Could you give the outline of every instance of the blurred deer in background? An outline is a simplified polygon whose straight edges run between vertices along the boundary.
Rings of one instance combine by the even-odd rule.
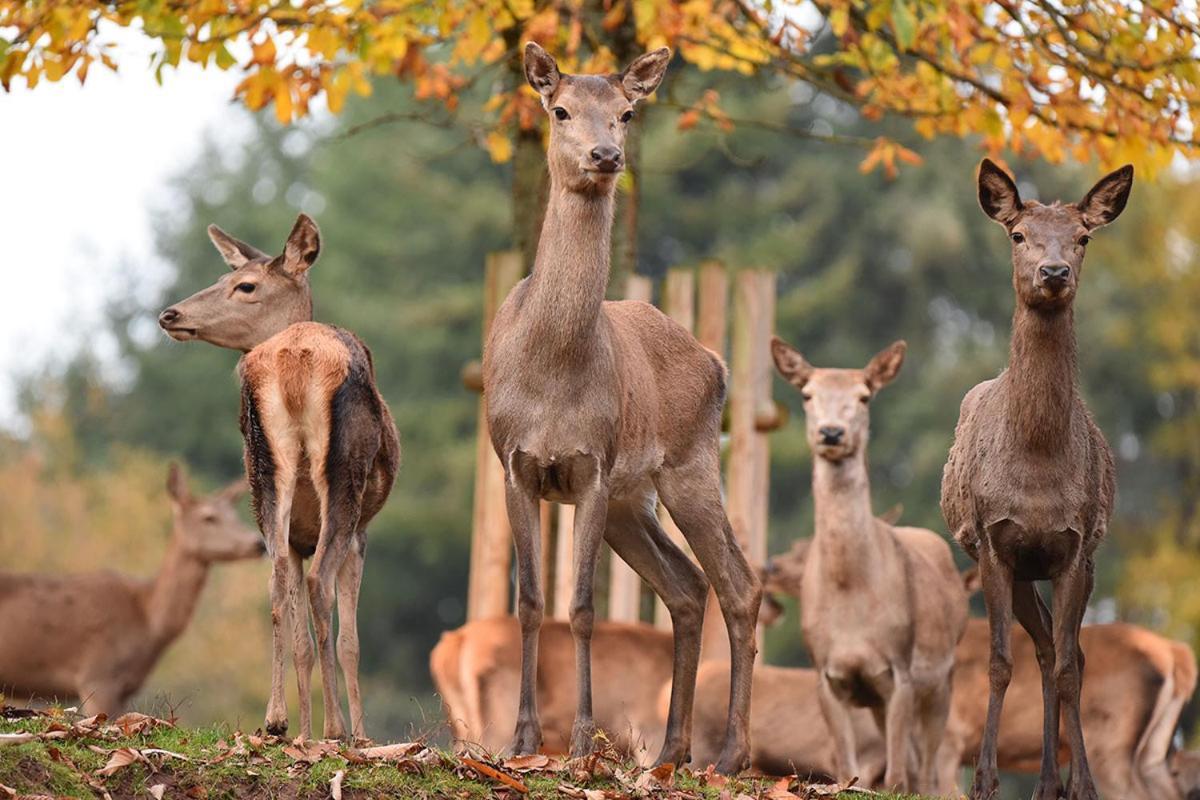
[[[312,298],[307,273],[320,254],[320,237],[315,222],[300,214],[280,256],[272,257],[210,225],[209,236],[232,270],[211,286],[161,312],[159,324],[176,341],[202,340],[244,353],[237,368],[242,384],[241,431],[255,514],[273,562],[270,584],[273,636],[271,693],[266,715],[267,732],[282,735],[288,730],[288,716],[284,691],[286,634],[290,620],[293,656],[299,691],[301,737],[311,737],[311,673],[313,654],[308,624],[310,612],[316,634],[324,702],[324,737],[345,738],[346,732],[338,697],[333,634],[333,608],[335,588],[339,622],[336,654],[346,682],[353,737],[365,738],[358,674],[359,648],[356,617],[366,544],[366,526],[381,508],[391,491],[400,456],[399,439],[389,409],[377,389],[370,351],[354,334],[338,327],[312,322]],[[304,576],[302,560],[312,556],[310,571]]]
[[[1132,624],[1116,623],[1081,628],[1080,643],[1088,659],[1089,679],[1081,694],[1081,716],[1089,747],[1095,756],[1095,778],[1102,797],[1129,800],[1180,800],[1192,787],[1185,780],[1173,780],[1169,756],[1183,706],[1193,695],[1197,678],[1196,660],[1188,646]],[[955,790],[961,766],[972,766],[983,735],[989,674],[989,635],[986,619],[971,619],[956,649],[951,709],[939,755],[939,791],[944,794]],[[757,736],[752,761],[758,770],[778,769],[789,752],[796,763],[819,767],[829,736],[823,725],[812,725],[809,693],[817,680],[811,670],[773,668],[760,676],[756,668],[755,699],[778,723],[775,742],[760,752]],[[1011,633],[1014,668],[998,741],[998,767],[1009,772],[1039,774],[1043,724],[1039,698],[1042,684],[1032,641],[1016,626]],[[787,552],[771,559],[764,573],[764,592],[800,597],[809,539],[801,539]],[[696,713],[696,753],[704,752],[705,734],[723,710],[711,707],[721,690],[719,675],[708,676],[705,664],[698,682]],[[859,744],[878,751],[878,734],[855,718],[855,733]],[[973,569],[962,575],[967,592],[979,591],[978,571]],[[1057,757],[1060,764],[1069,760],[1069,750],[1063,747]],[[755,714],[752,725],[758,730],[768,722]],[[863,781],[871,781],[872,764],[865,764]]]
[[[517,754],[533,753],[542,742],[537,706],[538,631],[543,617],[538,503],[541,498],[575,505],[574,591],[570,615],[576,645],[577,711],[569,751],[576,756],[593,750],[591,645],[594,623],[593,584],[599,548],[603,540],[651,586],[671,612],[674,636],[673,697],[660,762],[684,763],[689,759],[693,693],[709,579],[714,586],[730,636],[733,677],[725,747],[716,767],[724,773],[737,772],[747,763],[751,668],[755,652],[754,629],[760,594],[755,576],[734,536],[723,506],[718,445],[726,375],[724,364],[682,327],[646,302],[605,302],[615,187],[624,165],[623,141],[636,103],[656,90],[671,57],[665,48],[642,55],[617,75],[563,75],[545,50],[530,42],[525,50],[525,74],[551,116],[549,149],[550,195],[532,274],[514,288],[496,315],[483,360],[485,399],[492,443],[505,469],[508,514],[516,547],[519,582],[518,611],[523,637],[519,709],[512,749]],[[663,531],[655,513],[656,492],[696,554],[702,572]]]
[[[1073,305],[1090,234],[1115,220],[1124,209],[1132,186],[1133,168],[1126,166],[1102,178],[1078,204],[1023,202],[1011,177],[986,158],[978,175],[978,197],[984,213],[1004,227],[1011,241],[1015,303],[1009,367],[997,378],[980,383],[966,394],[942,482],[941,506],[950,531],[961,546],[978,563],[991,632],[988,716],[971,793],[973,800],[987,800],[998,792],[997,739],[1004,699],[1013,668],[1009,631],[1013,614],[1033,639],[1041,671],[1044,714],[1043,755],[1036,800],[1055,800],[1059,795],[1059,707],[1071,755],[1068,800],[1094,800],[1097,796],[1085,749],[1080,710],[1083,660],[1078,643],[1080,627],[1093,584],[1093,555],[1107,529],[1115,496],[1115,473],[1111,451],[1078,391]],[[1037,579],[1053,582],[1053,612],[1047,609],[1035,585]]]
[[[804,637],[818,672],[820,706],[837,747],[839,780],[862,776],[851,714],[853,707],[870,707],[886,744],[885,788],[928,792],[937,786],[936,759],[950,705],[950,680],[956,646],[967,620],[967,599],[947,542],[931,530],[893,526],[873,516],[866,453],[869,434],[868,402],[901,370],[906,346],[898,341],[875,356],[864,369],[816,369],[782,339],[773,337],[771,347],[777,368],[802,394],[807,423],[807,438],[814,454],[813,487],[816,527],[805,565],[800,608]],[[917,753],[915,776],[909,773],[909,752]]]
[[[158,574],[147,580],[110,572],[53,575],[0,572],[0,692],[16,697],[54,699],[79,697],[87,714],[116,714],[139,689],[168,646],[182,634],[191,620],[212,563],[259,557],[265,551],[261,535],[240,521],[235,503],[246,490],[244,479],[204,497],[193,497],[181,469],[173,463],[168,473],[167,488],[173,511],[173,531]]]

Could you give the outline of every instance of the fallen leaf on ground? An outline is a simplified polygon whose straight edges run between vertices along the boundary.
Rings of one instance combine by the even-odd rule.
[[[332,800],[342,800],[342,784],[345,774],[345,770],[337,770],[330,781],[330,791]]]
[[[123,735],[130,736],[148,731],[161,726],[170,726],[170,722],[137,712],[128,712],[118,717],[112,721],[111,725],[120,730]]]
[[[108,762],[104,767],[96,771],[96,774],[106,776],[112,775],[123,768],[137,762],[146,760],[137,749],[129,748],[121,748],[112,751]]]
[[[162,800],[166,789],[167,788],[165,784],[160,783],[150,786],[148,789],[149,793],[157,800]]]
[[[480,776],[502,784],[522,794],[529,794],[529,789],[522,781],[506,774],[497,769],[482,762],[467,758],[461,758],[462,763]]]
[[[27,733],[13,733],[11,734],[0,734],[0,745],[8,745],[21,744],[32,741],[38,738],[37,734]]]
[[[523,772],[532,771],[554,771],[561,770],[565,763],[563,759],[542,754],[533,754],[508,758],[502,763],[505,769]]]
[[[9,797],[14,797],[17,795],[17,791],[13,788],[6,785],[0,783],[0,794],[6,795]]]

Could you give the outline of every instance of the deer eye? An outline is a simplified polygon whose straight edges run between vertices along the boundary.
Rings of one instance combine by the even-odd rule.
[[[1076,243],[1080,246],[1085,247],[1090,242],[1091,238],[1087,234],[1080,236]]]
[[[860,402],[865,405],[870,403],[871,397],[868,393],[859,397]]]
[[[254,292],[256,288],[256,284],[245,282],[239,284],[235,287],[236,291],[248,294]]]
[[[812,394],[807,392],[802,392],[801,395],[803,402],[809,402],[812,398]]]
[[[552,112],[559,121],[565,121],[570,119],[570,115],[564,108],[560,107],[556,107],[552,109]]]
[[[1025,241],[1025,237],[1023,233],[1018,232],[1014,232],[1009,236],[1014,243],[1019,244],[1023,243]]]
[[[629,123],[634,117],[634,111],[631,109],[624,112],[620,117],[620,121],[623,123]]]

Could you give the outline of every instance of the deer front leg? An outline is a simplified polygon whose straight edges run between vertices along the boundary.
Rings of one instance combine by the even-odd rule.
[[[989,624],[990,637],[989,702],[980,754],[971,790],[971,800],[989,800],[998,794],[999,783],[997,759],[999,724],[1006,691],[1012,675],[1012,660],[1010,646],[1010,630],[1012,615],[1012,570],[998,560],[986,540],[980,546],[979,566]]]
[[[1079,646],[1079,631],[1088,598],[1092,589],[1092,563],[1082,560],[1056,576],[1053,582],[1053,616],[1055,659],[1054,676],[1069,746],[1071,750],[1070,773],[1067,795],[1068,800],[1097,800],[1098,796],[1090,770],[1084,742],[1079,709],[1082,679],[1082,656]]]
[[[1039,779],[1035,800],[1056,800],[1059,796],[1060,780],[1057,759],[1059,748],[1059,701],[1054,677],[1056,660],[1055,656],[1051,616],[1032,581],[1013,581],[1013,609],[1016,617],[1033,641],[1041,675],[1043,702],[1043,729],[1042,752]]]
[[[887,764],[884,777],[885,788],[903,793],[909,790],[909,746],[912,739],[912,724],[914,704],[914,691],[908,671],[893,665],[891,675],[891,691],[887,696],[885,734]]]
[[[821,668],[818,683],[818,698],[823,717],[834,741],[838,772],[837,779],[844,783],[862,777],[857,757],[857,750],[854,732],[849,710],[835,695],[827,672]]]
[[[575,584],[570,611],[570,624],[575,644],[578,697],[576,714],[572,730],[569,753],[573,757],[586,756],[594,750],[596,728],[593,717],[591,669],[591,641],[594,624],[594,579],[600,544],[604,536],[607,515],[608,495],[603,479],[590,473],[585,479],[574,472],[572,479],[592,485],[576,503],[573,562],[575,571]],[[593,470],[599,470],[599,465],[589,458]]]
[[[538,639],[544,612],[544,600],[540,573],[540,520],[537,494],[530,482],[522,480],[522,474],[511,469],[519,454],[514,454],[509,461],[510,469],[506,469],[506,506],[516,552],[518,579],[518,616],[521,630],[522,656],[518,716],[510,751],[513,755],[526,755],[536,753],[541,744],[542,738],[537,706],[536,683],[538,660]]]

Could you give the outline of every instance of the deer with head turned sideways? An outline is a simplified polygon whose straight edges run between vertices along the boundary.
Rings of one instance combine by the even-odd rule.
[[[1033,639],[1041,672],[1044,715],[1042,757],[1036,800],[1052,800],[1059,796],[1058,750],[1060,708],[1071,756],[1067,796],[1071,800],[1094,800],[1097,796],[1087,759],[1080,717],[1080,696],[1084,665],[1078,635],[1093,582],[1093,555],[1105,533],[1113,509],[1115,472],[1111,451],[1078,391],[1073,308],[1088,240],[1095,230],[1114,221],[1124,209],[1132,186],[1133,170],[1128,165],[1103,177],[1078,204],[1023,202],[1011,177],[986,158],[978,175],[978,197],[984,213],[1004,227],[1011,241],[1015,306],[1009,366],[1000,376],[975,386],[965,396],[942,482],[941,506],[950,531],[961,546],[978,564],[991,633],[988,716],[972,791],[973,800],[986,800],[997,793],[997,737],[1005,694],[1013,669],[1008,633],[1013,614]],[[1053,610],[1047,609],[1033,581],[1050,580],[1053,587]]]
[[[87,714],[113,714],[121,710],[142,685],[166,649],[184,632],[191,620],[212,564],[261,556],[264,550],[262,536],[239,520],[236,503],[246,490],[244,479],[211,494],[197,497],[191,493],[181,469],[172,463],[166,483],[173,512],[173,532],[158,573],[147,581],[112,572],[55,575],[0,572],[0,692],[11,696],[64,699],[78,696]]]
[[[516,547],[523,665],[513,753],[531,753],[542,743],[536,700],[537,633],[543,618],[538,501],[543,498],[575,505],[574,590],[569,614],[576,647],[578,699],[569,751],[576,756],[593,750],[591,639],[594,622],[593,583],[600,542],[605,541],[653,588],[671,612],[674,640],[673,695],[660,762],[684,763],[689,759],[692,702],[709,580],[715,588],[728,629],[733,660],[731,698],[724,749],[716,767],[727,774],[742,769],[748,761],[748,719],[755,622],[760,595],[757,580],[734,537],[722,503],[718,444],[726,374],[722,361],[649,303],[605,301],[615,186],[624,165],[623,141],[636,104],[656,90],[671,57],[665,48],[642,55],[618,75],[564,75],[543,48],[529,42],[525,52],[525,74],[549,113],[549,199],[532,274],[514,288],[496,315],[482,361],[490,438],[505,470],[507,509]],[[679,526],[704,570],[698,569],[664,532],[655,513],[656,493]]]
[[[967,612],[966,596],[946,540],[929,530],[891,525],[872,514],[866,452],[869,428],[868,402],[898,375],[907,346],[900,340],[876,355],[864,369],[817,369],[777,336],[770,343],[777,368],[803,395],[809,445],[814,452],[813,485],[816,530],[806,560],[801,598],[801,625],[818,674],[819,704],[837,747],[839,780],[860,777],[859,753],[851,718],[852,708],[870,707],[886,744],[885,788],[907,791],[933,791],[937,785],[936,758],[950,705],[950,681],[955,647],[965,627]],[[909,751],[917,753],[915,774],[910,770]]]
[[[365,344],[349,331],[312,321],[312,297],[307,274],[320,252],[320,238],[315,222],[301,214],[279,256],[272,257],[210,225],[209,236],[232,270],[211,286],[161,312],[159,324],[178,341],[201,340],[244,353],[237,369],[242,385],[241,427],[245,460],[256,518],[273,561],[270,590],[273,635],[271,692],[265,722],[268,733],[285,734],[289,724],[284,689],[285,654],[289,626],[300,701],[300,735],[311,737],[311,672],[314,656],[308,622],[311,613],[321,674],[326,738],[347,737],[338,697],[333,622],[335,591],[339,622],[336,653],[346,684],[353,738],[366,738],[358,676],[359,648],[356,618],[366,544],[366,527],[388,498],[400,460],[399,440],[390,411],[377,389],[372,358]],[[303,559],[313,558],[307,577],[303,570]]]

